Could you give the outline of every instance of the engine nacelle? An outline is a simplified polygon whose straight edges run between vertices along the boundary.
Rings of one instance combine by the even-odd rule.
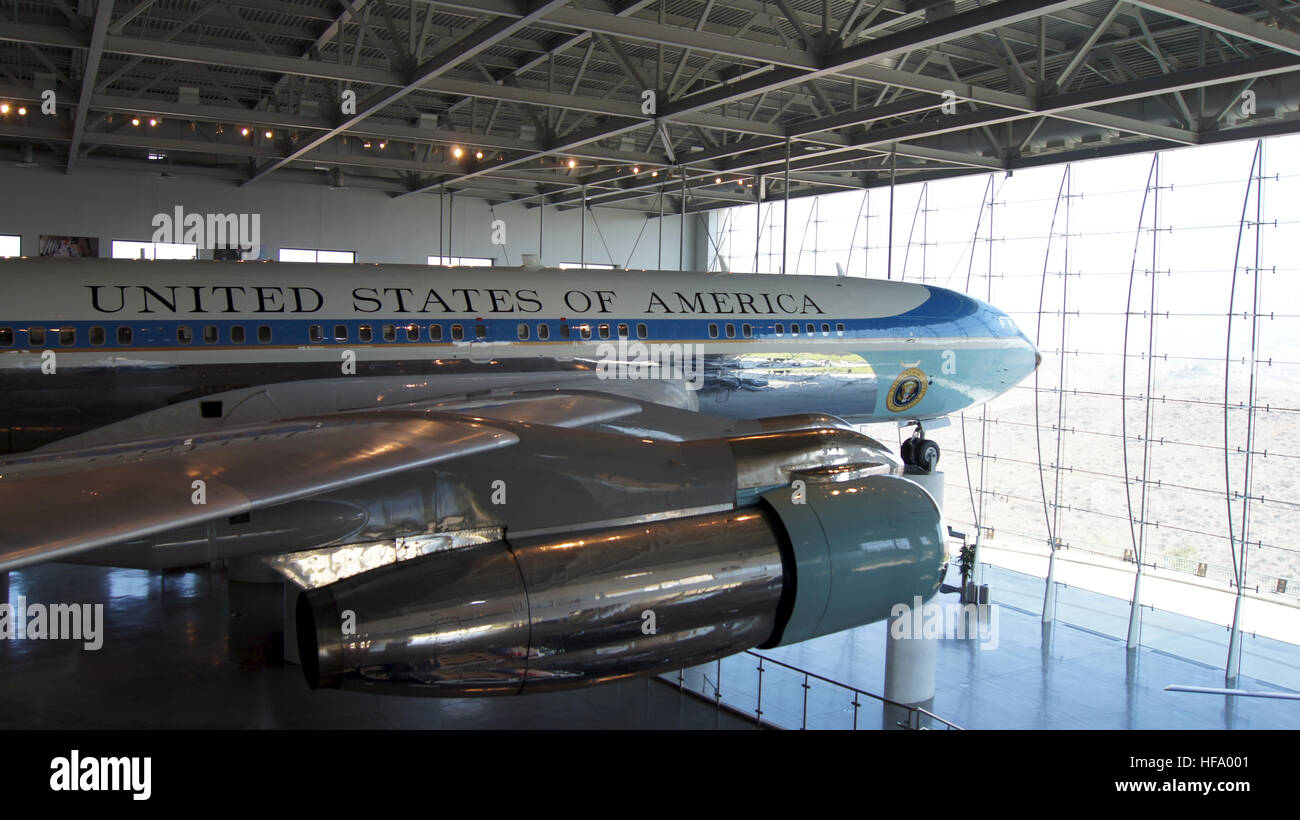
[[[297,606],[299,648],[309,685],[411,695],[457,696],[552,691],[692,666],[754,647],[788,644],[879,620],[897,603],[934,594],[946,559],[938,509],[927,492],[903,478],[874,474],[856,481],[816,483],[768,491],[757,505],[714,514],[656,520],[629,526],[468,546],[380,568],[301,594]]]

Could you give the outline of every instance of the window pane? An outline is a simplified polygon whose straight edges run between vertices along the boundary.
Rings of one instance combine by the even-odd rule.
[[[191,328],[187,326],[179,326],[177,329],[177,343],[185,345],[191,344],[193,340],[193,336]]]
[[[246,337],[244,326],[236,325],[231,327],[230,334],[231,342],[235,344],[244,344]]]
[[[316,261],[322,263],[353,263],[355,255],[352,251],[330,251],[322,250],[317,252],[317,257]]]
[[[45,342],[45,328],[29,328],[28,331],[29,344],[35,346],[43,346]]]
[[[197,259],[197,245],[176,243],[154,243],[154,259],[171,259],[190,260]]]
[[[0,235],[0,258],[8,257],[19,256],[21,243],[20,237],[15,235]]]
[[[280,251],[280,261],[287,262],[311,262],[313,263],[317,261],[317,251],[306,249],[282,248]]]
[[[154,243],[136,241],[114,240],[112,244],[112,257],[120,259],[154,259]]]

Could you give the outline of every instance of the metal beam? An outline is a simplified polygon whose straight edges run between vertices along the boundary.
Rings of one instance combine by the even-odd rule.
[[[536,0],[525,15],[517,18],[497,18],[469,34],[417,69],[411,79],[398,89],[381,91],[358,107],[358,111],[332,130],[308,140],[280,159],[260,167],[245,184],[249,184],[290,163],[421,87],[426,81],[435,79],[460,64],[474,57],[503,39],[541,18],[549,11],[562,5],[569,0]]]
[[[65,172],[71,174],[79,151],[89,109],[102,56],[114,5],[114,0],[98,0],[89,48],[82,77],[79,97]]]
[[[1270,47],[1294,55],[1300,55],[1300,34],[1283,28],[1271,28],[1243,15],[1217,7],[1207,2],[1193,2],[1189,0],[1134,0],[1134,5]]]

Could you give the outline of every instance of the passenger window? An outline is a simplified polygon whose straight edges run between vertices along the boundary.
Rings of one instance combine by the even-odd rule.
[[[29,328],[28,330],[29,346],[43,346],[45,343],[45,337],[46,333],[44,328]]]
[[[371,342],[373,339],[373,328],[368,325],[359,325],[358,338],[360,342]]]
[[[117,329],[117,340],[119,345],[130,345],[132,342],[132,328],[127,326],[119,326]]]
[[[311,325],[309,328],[309,341],[312,343],[321,343],[324,337],[322,325]]]
[[[836,330],[838,336],[843,336],[845,331],[845,327],[843,323],[836,323]]]
[[[805,328],[807,336],[811,336],[815,335],[815,327],[813,323],[808,323]]]
[[[407,341],[412,342],[418,342],[420,339],[420,329],[418,325],[411,324],[406,327],[406,331]]]
[[[583,340],[588,340],[592,338],[591,325],[581,325],[580,328],[580,335]]]
[[[648,326],[644,323],[637,323],[637,337],[640,339],[646,339],[648,336]]]
[[[717,323],[709,323],[708,329],[709,337],[715,339],[719,337],[719,331]]]
[[[746,338],[752,338],[752,326],[745,322],[742,326],[742,335]]]
[[[610,339],[610,325],[603,323],[598,326],[599,337],[602,339]]]
[[[777,323],[775,326],[775,334],[778,336],[784,336],[784,323]]]
[[[549,339],[549,325],[545,324],[539,324],[537,328],[537,338],[544,341]]]
[[[348,339],[348,330],[347,325],[339,324],[334,327],[334,338],[335,342],[346,342]]]
[[[430,340],[434,342],[440,342],[442,339],[442,326],[437,324],[431,324],[429,327]]]
[[[823,336],[828,336],[830,331],[830,325],[827,323],[823,323],[821,327],[821,331]]]
[[[384,342],[392,342],[396,340],[396,331],[395,326],[388,324],[382,325],[382,337]]]
[[[264,325],[258,326],[257,334],[258,342],[262,344],[269,344],[272,340],[272,336],[271,327]]]
[[[570,326],[566,324],[562,324],[559,329],[561,339],[566,340],[571,339],[571,330]]]
[[[451,327],[451,339],[454,341],[460,341],[464,339],[463,327],[459,324],[453,324]]]
[[[75,345],[76,339],[76,332],[75,328],[62,328],[59,332],[59,341],[62,346],[71,346]]]
[[[629,326],[623,323],[617,325],[618,331],[618,338],[623,339],[628,339],[630,335]]]
[[[183,345],[188,345],[193,343],[193,333],[191,328],[187,326],[178,326],[176,335],[177,337],[177,343]]]
[[[518,339],[522,341],[525,341],[529,339],[530,331],[529,327],[525,322],[518,325],[517,331]]]
[[[246,340],[245,328],[241,325],[233,325],[230,330],[230,338],[232,344],[243,344]]]
[[[210,325],[204,327],[203,335],[205,344],[216,344],[219,340],[218,327]]]
[[[800,335],[800,326],[796,323],[792,323],[790,327],[791,335],[796,337]]]
[[[92,326],[90,329],[89,337],[91,345],[103,345],[106,340],[106,334],[104,328],[101,326]]]
[[[731,338],[735,338],[735,325],[731,323],[726,323],[725,327],[726,337],[730,339]]]
[[[482,324],[476,324],[475,331],[476,339],[480,341],[486,340],[487,334],[486,326]]]
[[[12,328],[5,327],[0,329],[0,346],[12,346],[14,341],[14,332]]]

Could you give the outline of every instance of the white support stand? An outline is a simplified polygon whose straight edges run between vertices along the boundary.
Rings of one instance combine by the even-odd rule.
[[[887,623],[884,697],[899,703],[911,705],[929,701],[934,697],[938,642],[935,637],[925,637],[919,626],[924,624],[928,608],[936,604],[924,605],[921,613],[911,612],[914,602],[905,601],[910,611],[902,617],[890,617]],[[928,490],[942,511],[944,480],[942,472],[926,473],[905,473],[903,477]]]

